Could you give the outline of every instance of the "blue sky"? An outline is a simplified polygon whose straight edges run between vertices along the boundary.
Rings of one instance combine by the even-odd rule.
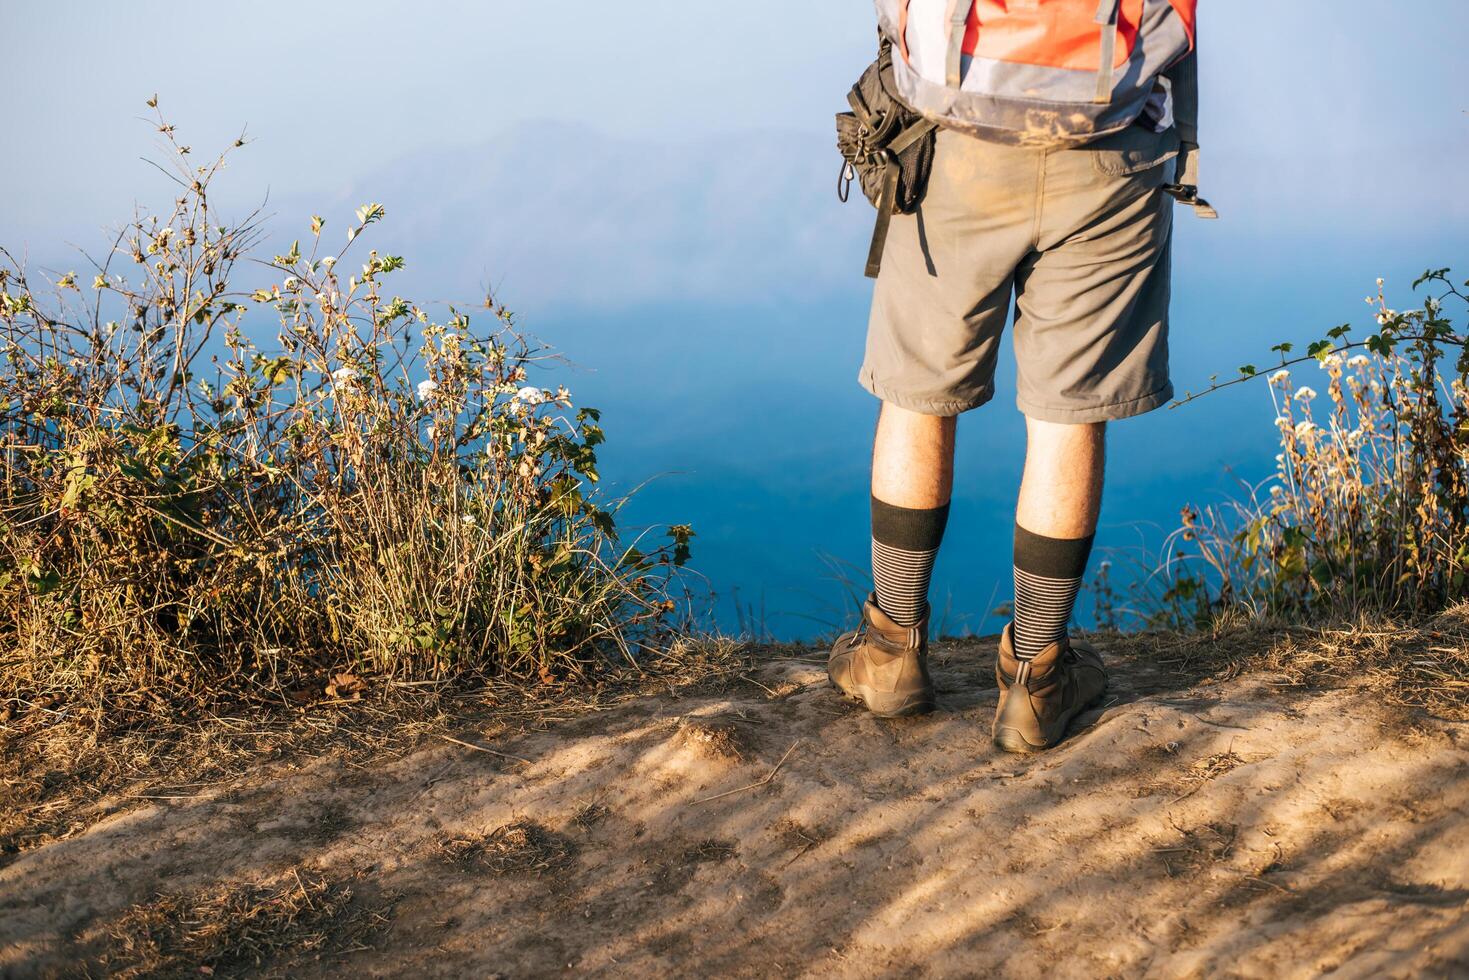
[[[719,4],[664,0],[625,3],[355,2],[188,4],[144,0],[125,4],[6,0],[0,10],[5,49],[0,78],[8,95],[6,151],[0,158],[0,238],[40,246],[60,230],[73,237],[124,213],[133,199],[157,187],[138,158],[152,149],[141,102],[156,91],[175,124],[200,149],[223,145],[246,125],[258,142],[235,162],[235,186],[252,194],[266,187],[279,199],[350,186],[415,153],[485,145],[529,120],[559,120],[653,144],[724,137],[731,157],[742,153],[740,135],[751,130],[781,131],[825,140],[846,86],[872,48],[872,12],[866,4],[828,0]],[[1469,93],[1461,41],[1469,32],[1469,5],[1452,0],[1386,5],[1358,0],[1235,0],[1204,3],[1205,137],[1211,192],[1227,206],[1231,192],[1262,196],[1289,212],[1353,209],[1406,221],[1462,221],[1465,195],[1443,193],[1469,141]],[[583,158],[595,171],[595,145]]]

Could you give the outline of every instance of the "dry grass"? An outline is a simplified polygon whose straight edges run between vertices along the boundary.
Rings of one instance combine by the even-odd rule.
[[[369,948],[372,938],[388,924],[390,912],[386,904],[368,908],[354,901],[351,886],[299,868],[258,883],[224,885],[200,891],[162,896],[128,910],[107,928],[106,950],[96,964],[109,976],[120,978],[260,975],[262,971],[289,976],[291,963]]]
[[[684,864],[722,863],[738,856],[738,846],[731,841],[709,838],[697,842],[684,849],[680,856]]]
[[[1276,345],[1282,364],[1268,375],[1278,449],[1276,472],[1257,486],[1244,485],[1242,498],[1207,508],[1184,507],[1181,526],[1164,544],[1161,567],[1144,578],[1135,616],[1152,625],[1205,625],[1222,610],[1244,611],[1252,617],[1310,623],[1339,622],[1365,615],[1428,615],[1469,597],[1469,335],[1461,328],[1469,299],[1443,269],[1427,271],[1413,286],[1426,291],[1421,308],[1399,311],[1388,307],[1379,278],[1377,295],[1366,300],[1374,307],[1377,332],[1357,341],[1346,324],[1309,346],[1305,355],[1290,360],[1291,343]],[[1210,385],[1215,390],[1261,374],[1248,364],[1237,379]],[[1097,591],[1106,603],[1115,598],[1104,580]]]
[[[482,311],[420,307],[391,292],[404,258],[365,248],[368,228],[384,218],[381,205],[364,205],[343,231],[315,216],[284,255],[265,256],[256,215],[235,223],[212,208],[211,185],[224,159],[199,168],[160,117],[177,189],[170,211],[134,217],[82,277],[70,272],[50,283],[0,246],[0,695],[96,711],[101,723],[285,697],[324,671],[347,676],[334,692],[350,698],[364,673],[417,682],[509,677],[550,682],[588,676],[647,655],[683,628],[671,579],[687,558],[692,531],[682,524],[635,533],[616,527],[620,501],[598,491],[599,414],[546,374],[552,355],[516,333],[510,312],[487,296]]]
[[[438,853],[442,859],[467,869],[497,876],[526,876],[537,877],[558,872],[570,866],[576,850],[570,840],[533,821],[521,820],[485,832],[444,836],[438,843]]]
[[[1177,839],[1154,848],[1154,853],[1158,854],[1169,877],[1176,877],[1198,874],[1219,863],[1227,860],[1234,848],[1238,835],[1238,828],[1231,824],[1223,823],[1209,823],[1194,827],[1176,827]]]
[[[1312,688],[1346,686],[1375,690],[1387,701],[1411,708],[1423,708],[1449,719],[1469,719],[1469,602],[1462,602],[1427,620],[1416,622],[1408,618],[1363,615],[1356,622],[1318,626],[1284,625],[1253,622],[1239,616],[1223,621],[1210,631],[1154,631],[1137,634],[1129,642],[1142,648],[1157,663],[1183,673],[1231,675],[1254,672],[1268,673],[1279,686]]]

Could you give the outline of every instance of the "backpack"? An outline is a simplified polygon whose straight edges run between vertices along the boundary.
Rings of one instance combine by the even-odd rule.
[[[921,201],[933,155],[934,129],[940,125],[986,140],[1015,145],[1054,147],[1080,146],[1122,130],[1136,121],[1161,78],[1171,94],[1179,141],[1174,182],[1163,189],[1202,218],[1217,218],[1217,211],[1198,195],[1196,0],[875,0],[881,41],[879,55],[848,95],[853,111],[837,116],[838,148],[844,160],[837,191],[842,202],[854,177],[879,212],[866,266],[867,276],[877,277],[891,215],[913,213]]]
[[[894,45],[893,75],[899,97],[914,110],[937,123],[989,141],[1032,146],[1078,146],[1125,128],[1139,116],[1158,77],[1185,60],[1195,49],[1196,0],[875,0],[881,31]],[[1191,142],[1181,127],[1181,140]]]
[[[891,43],[881,37],[878,56],[847,94],[851,111],[836,115],[837,147],[844,161],[838,180],[838,198],[845,204],[853,180],[857,181],[863,193],[879,212],[866,265],[866,276],[876,279],[892,214],[914,214],[924,196],[933,161],[937,124],[911,110],[895,95]]]

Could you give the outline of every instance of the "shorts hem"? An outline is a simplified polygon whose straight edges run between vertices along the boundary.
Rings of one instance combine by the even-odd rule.
[[[1140,415],[1158,408],[1173,398],[1173,386],[1170,382],[1155,391],[1133,399],[1100,405],[1076,407],[1068,406],[1044,406],[1028,402],[1017,396],[1017,408],[1028,417],[1048,422],[1079,424],[1119,420]]]
[[[952,417],[981,406],[992,399],[995,392],[993,386],[987,387],[966,399],[949,399],[924,397],[901,392],[880,383],[869,372],[863,371],[857,380],[863,388],[882,401],[902,409],[920,414],[942,417]]]

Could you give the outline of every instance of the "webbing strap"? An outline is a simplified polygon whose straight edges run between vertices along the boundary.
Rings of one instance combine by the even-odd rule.
[[[967,26],[968,15],[974,4],[974,0],[953,0],[954,5],[950,20],[946,69],[946,80],[949,88],[959,89],[962,79],[962,49]]]
[[[1113,78],[1120,5],[1120,0],[1099,0],[1095,21],[1102,26],[1100,58],[1097,76],[1097,86],[1093,103],[1110,103],[1113,93]]]
[[[1198,157],[1199,149],[1196,144],[1186,142],[1181,144],[1179,153],[1176,159],[1176,172],[1175,183],[1164,185],[1164,190],[1179,202],[1192,207],[1197,217],[1208,219],[1218,219],[1218,211],[1198,194]]]
[[[894,210],[901,167],[896,155],[937,127],[937,123],[927,120],[921,120],[911,125],[892,140],[884,152],[886,156],[883,189],[877,204],[878,215],[866,265],[865,275],[869,278],[878,278],[887,235]]]
[[[883,150],[886,159],[883,187],[877,205],[878,215],[869,251],[865,272],[866,277],[876,279],[880,270],[881,261],[895,203],[900,169],[900,164],[891,150]]]
[[[911,125],[897,136],[889,143],[888,148],[895,154],[900,153],[929,132],[937,128],[937,123],[924,119]]]
[[[870,130],[875,128],[873,119],[859,86],[853,86],[848,95],[848,102],[861,124]]]

